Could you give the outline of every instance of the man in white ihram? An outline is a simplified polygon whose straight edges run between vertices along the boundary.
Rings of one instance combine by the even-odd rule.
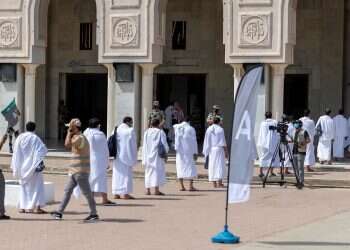
[[[101,124],[100,120],[96,118],[89,119],[89,126],[83,133],[89,143],[90,153],[90,172],[89,181],[92,193],[95,196],[101,195],[102,199],[102,205],[106,206],[111,205],[116,205],[108,199],[107,192],[107,170],[109,163],[109,153],[107,144],[107,140],[105,135],[100,129]]]
[[[187,117],[182,123],[174,125],[175,139],[176,161],[177,178],[178,178],[180,185],[180,191],[186,191],[183,180],[186,179],[190,180],[189,187],[189,191],[196,191],[193,185],[193,180],[197,175],[197,170],[195,164],[195,159],[198,153],[198,148],[195,129],[190,125],[190,119]]]
[[[160,149],[161,144],[166,154],[169,150],[169,149],[164,131],[160,129],[160,120],[154,118],[151,122],[151,127],[145,131],[144,135],[143,144],[142,160],[142,164],[145,168],[145,179],[146,195],[151,195],[151,188],[155,189],[154,195],[164,195],[164,193],[160,192],[159,187],[164,185],[166,181],[165,160],[161,154]]]
[[[301,120],[303,124],[303,129],[307,131],[308,134],[310,139],[310,143],[307,144],[306,153],[304,164],[304,165],[307,169],[308,172],[312,172],[314,171],[312,168],[315,164],[316,163],[314,147],[315,126],[315,123],[310,117],[311,110],[307,109],[304,112],[304,117],[303,117],[298,120]]]
[[[136,137],[135,132],[133,128],[133,121],[131,117],[125,117],[122,124],[117,128],[117,155],[113,165],[112,190],[115,199],[134,199],[134,197],[130,195],[133,191],[133,168],[137,162],[137,148]]]
[[[345,142],[348,136],[348,125],[347,120],[344,116],[344,110],[340,109],[338,115],[333,118],[335,129],[335,137],[333,145],[333,157],[334,157],[336,161],[341,159],[344,158],[344,154]]]
[[[317,155],[321,164],[323,164],[326,162],[331,165],[331,159],[332,141],[334,140],[335,136],[335,128],[333,119],[330,117],[331,111],[331,110],[327,108],[325,112],[325,115],[321,116],[316,124],[316,129],[319,136],[320,136],[318,145],[317,150]]]
[[[227,160],[228,156],[227,146],[226,142],[223,128],[219,125],[222,120],[218,117],[214,117],[212,125],[208,127],[205,136],[203,148],[203,154],[205,157],[209,156],[208,169],[208,173],[209,181],[213,183],[214,188],[219,188],[224,186],[222,181],[225,175],[225,168],[226,164],[225,157]]]
[[[278,145],[280,139],[278,134],[276,130],[277,125],[277,121],[272,118],[272,114],[269,110],[265,114],[266,120],[261,123],[257,145],[260,150],[260,156],[259,154],[260,162],[260,173],[259,177],[262,178],[265,176],[263,169],[272,166],[271,173],[272,176],[276,176],[273,171],[273,168],[277,168],[280,167],[280,163],[279,154],[277,154],[273,162],[272,163],[273,156]]]
[[[40,214],[47,213],[40,208],[46,205],[45,199],[43,173],[42,172],[44,168],[43,161],[48,151],[46,147],[39,137],[34,134],[36,126],[34,122],[28,122],[26,125],[26,132],[20,135],[17,139],[14,146],[14,151],[12,159],[11,168],[12,168],[14,177],[18,178],[20,183],[20,190],[19,213],[36,213]]]

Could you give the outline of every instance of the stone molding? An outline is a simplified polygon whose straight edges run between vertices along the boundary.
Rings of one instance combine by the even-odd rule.
[[[293,51],[295,43],[296,23],[296,0],[223,0],[224,16],[223,28],[224,32],[225,56],[225,61],[227,64],[242,63],[282,63],[293,64]]]

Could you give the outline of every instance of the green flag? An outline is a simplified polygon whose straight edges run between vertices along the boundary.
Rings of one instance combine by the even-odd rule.
[[[16,104],[15,99],[13,99],[7,106],[6,108],[1,111],[1,113],[4,117],[5,119],[8,123],[8,127],[14,127],[18,122],[19,111]]]

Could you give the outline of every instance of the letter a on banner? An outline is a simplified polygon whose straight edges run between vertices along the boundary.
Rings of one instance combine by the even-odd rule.
[[[256,156],[256,147],[253,135],[255,126],[257,105],[258,93],[263,71],[263,66],[258,66],[247,72],[241,81],[236,97],[234,111],[234,116],[232,128],[232,135],[229,172],[229,191],[228,199],[229,203],[237,203],[249,201],[250,191],[250,184],[253,174],[254,165],[253,163]]]

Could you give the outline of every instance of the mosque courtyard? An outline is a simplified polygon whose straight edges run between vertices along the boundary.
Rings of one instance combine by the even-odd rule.
[[[306,187],[302,190],[298,190],[293,186],[281,187],[277,185],[269,185],[263,189],[258,178],[254,178],[250,202],[237,205],[230,205],[229,225],[231,230],[242,238],[239,245],[214,245],[209,239],[223,228],[225,191],[221,189],[214,189],[205,179],[205,171],[202,163],[198,164],[200,178],[195,184],[199,192],[179,192],[174,175],[174,162],[171,158],[167,165],[168,181],[162,190],[167,196],[144,196],[142,169],[139,165],[135,169],[134,192],[136,200],[117,200],[117,205],[112,207],[97,206],[101,221],[94,223],[83,223],[82,219],[87,216],[88,208],[83,197],[78,200],[72,198],[62,221],[55,221],[48,215],[19,214],[16,208],[7,207],[7,212],[13,220],[0,222],[1,240],[1,249],[9,250],[33,249],[37,250],[113,249],[152,250],[185,249],[191,250],[260,249],[350,249],[350,241],[348,236],[350,232],[350,165],[340,164],[318,167],[314,173],[307,173]],[[44,208],[48,211],[54,211],[63,194],[64,185],[67,179],[63,169],[59,170],[65,163],[64,159],[49,158],[47,162],[49,173],[45,174],[45,180],[55,183],[55,203]],[[1,157],[0,164],[3,168],[8,166],[9,157]],[[6,179],[13,179],[8,171],[5,175]],[[57,166],[56,170],[49,169],[53,165]],[[109,188],[111,180],[109,176]]]

